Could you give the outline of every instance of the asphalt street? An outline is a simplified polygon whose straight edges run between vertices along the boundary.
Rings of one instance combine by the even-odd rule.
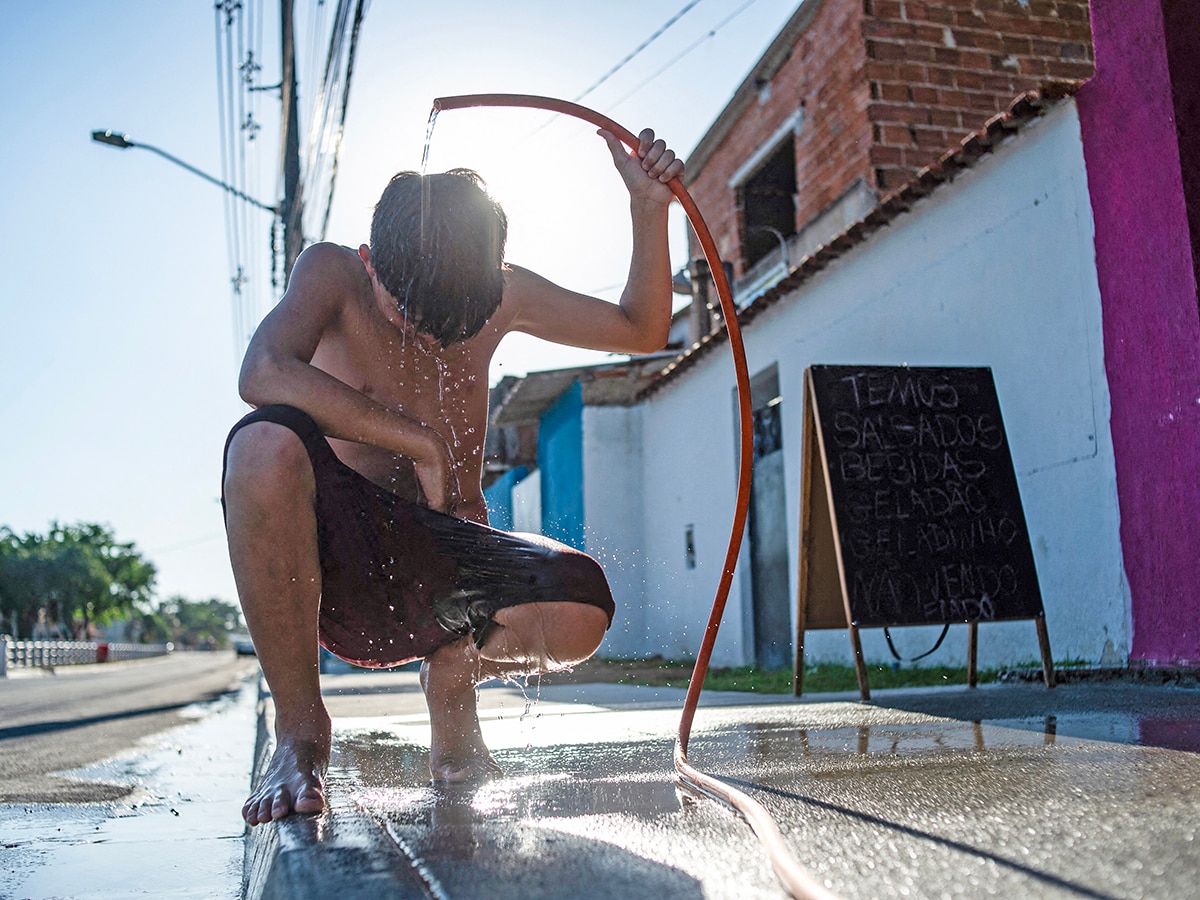
[[[0,898],[12,900],[111,900],[134,897],[173,898],[239,898],[242,879],[244,826],[240,816],[254,744],[258,698],[255,660],[235,661],[232,654],[181,654],[178,658],[133,664],[109,664],[60,672],[59,676],[19,678],[3,687],[4,709],[20,710],[22,724],[10,726],[18,734],[0,741],[0,755],[22,797],[72,797],[71,803],[30,800],[0,804]],[[12,747],[43,748],[36,761],[12,760]],[[62,764],[70,768],[50,773],[46,768]],[[96,761],[70,769],[83,758]],[[23,788],[19,772],[28,772]]]
[[[129,794],[128,786],[58,778],[51,773],[82,767],[136,747],[141,739],[192,720],[186,711],[193,704],[211,701],[230,691],[258,667],[255,658],[237,658],[231,652],[179,652],[168,656],[143,660],[79,666],[61,666],[52,671],[11,669],[8,678],[0,678],[0,803],[48,803],[112,801]]]

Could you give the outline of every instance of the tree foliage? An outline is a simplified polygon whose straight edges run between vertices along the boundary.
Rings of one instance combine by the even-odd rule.
[[[214,598],[202,601],[192,601],[180,596],[173,596],[160,605],[156,614],[168,630],[171,640],[178,645],[196,648],[222,648],[228,645],[228,635],[239,628],[240,622],[240,612],[236,605]]]
[[[15,628],[16,636],[30,636],[39,618],[52,625],[59,625],[69,636],[85,636],[92,624],[103,624],[148,608],[153,595],[156,572],[153,564],[143,558],[132,542],[118,542],[110,526],[86,523],[64,525],[54,522],[45,534],[29,532],[19,535],[7,526],[0,527],[0,611]]]

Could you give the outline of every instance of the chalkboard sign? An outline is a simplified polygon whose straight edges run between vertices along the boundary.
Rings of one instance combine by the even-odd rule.
[[[812,365],[806,373],[802,529],[797,647],[796,693],[802,676],[804,629],[849,627],[864,697],[868,696],[858,628],[970,622],[969,670],[973,684],[976,624],[998,620],[1036,619],[1047,683],[1052,686],[1052,670],[1040,591],[1026,523],[990,368],[932,368]]]

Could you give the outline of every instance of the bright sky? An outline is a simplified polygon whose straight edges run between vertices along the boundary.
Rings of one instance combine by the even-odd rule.
[[[158,596],[236,599],[224,542],[219,496],[221,450],[228,429],[247,409],[235,394],[238,363],[222,191],[145,149],[118,150],[91,142],[93,128],[124,132],[217,176],[221,171],[213,0],[92,2],[0,0],[0,83],[6,84],[7,138],[0,149],[0,247],[0,373],[0,523],[20,531],[44,531],[52,520],[105,522],[158,566]],[[512,91],[574,99],[683,8],[686,0],[612,0],[603,4],[532,0],[418,3],[373,0],[363,24],[328,239],[353,246],[367,240],[371,207],[394,171],[419,168],[429,110],[435,96]],[[466,164],[481,172],[511,218],[508,258],[572,288],[616,299],[629,260],[627,201],[603,143],[588,125],[534,111],[445,111],[436,125],[428,171]],[[798,4],[793,0],[702,0],[637,58],[582,101],[636,132],[649,125],[686,157]],[[597,356],[512,337],[500,349],[491,378],[579,363]],[[262,94],[261,200],[274,204],[279,105],[272,94]],[[266,0],[264,85],[278,82],[278,3]],[[254,211],[247,218],[260,251],[258,295],[268,304],[268,214]],[[301,28],[317,0],[295,0]],[[677,268],[686,260],[678,223],[673,253]]]

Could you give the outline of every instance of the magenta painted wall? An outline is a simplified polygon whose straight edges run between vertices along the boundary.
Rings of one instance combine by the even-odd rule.
[[[1189,220],[1195,277],[1200,281],[1200,67],[1200,4],[1193,0],[1163,0],[1162,4],[1168,63],[1172,76],[1172,91],[1183,182]]]
[[[1161,0],[1091,0],[1097,75],[1079,90],[1078,103],[1094,217],[1098,277],[1103,306],[1105,360],[1112,402],[1111,427],[1115,453],[1124,563],[1132,595],[1132,661],[1174,665],[1200,663],[1200,317],[1173,108]]]

